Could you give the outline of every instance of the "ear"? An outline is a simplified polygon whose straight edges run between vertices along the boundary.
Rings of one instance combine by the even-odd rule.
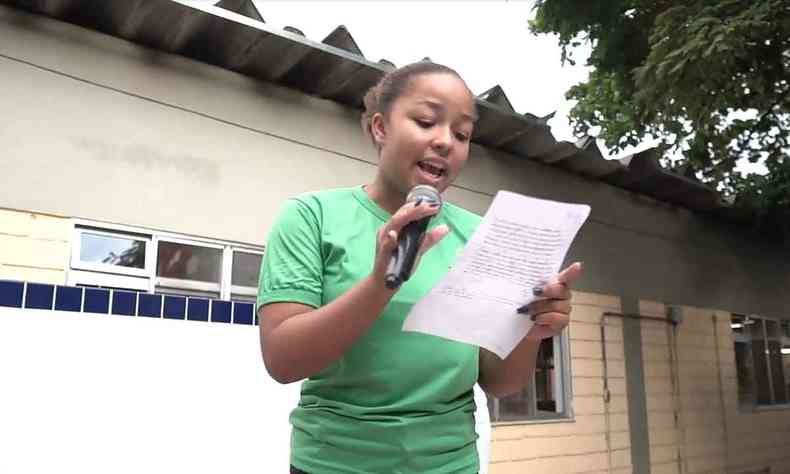
[[[382,146],[386,138],[386,123],[385,118],[383,114],[377,111],[371,118],[370,131],[373,139],[378,148]]]

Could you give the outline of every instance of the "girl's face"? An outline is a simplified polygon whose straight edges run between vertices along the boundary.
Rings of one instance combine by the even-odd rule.
[[[474,114],[474,104],[473,99],[464,82],[453,74],[441,73],[432,73],[413,77],[404,94],[395,100],[388,115],[375,114],[372,123],[373,136],[380,148],[379,174],[390,188],[402,194],[408,193],[411,188],[419,184],[428,184],[442,192],[454,181],[468,158],[470,139],[473,130]]]

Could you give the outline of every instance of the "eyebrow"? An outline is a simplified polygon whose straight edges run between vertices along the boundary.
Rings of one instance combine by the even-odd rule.
[[[424,99],[419,102],[419,104],[426,105],[432,109],[438,112],[445,112],[447,107],[438,102],[426,99]],[[473,113],[473,115],[468,115],[470,114],[462,113],[463,118],[473,123],[475,123],[478,117],[476,113]]]

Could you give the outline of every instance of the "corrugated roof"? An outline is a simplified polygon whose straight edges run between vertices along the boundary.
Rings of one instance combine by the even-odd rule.
[[[182,0],[0,0],[2,3],[93,29],[156,49],[185,56],[357,108],[361,107],[363,94],[395,65],[386,60],[372,61],[365,58],[359,46],[345,27],[340,25],[321,42],[311,41],[298,29],[291,27],[280,29],[266,25],[260,13],[251,0],[222,0],[213,5]],[[477,96],[479,117],[472,140],[481,145],[547,164],[697,211],[712,211],[734,218],[715,191],[694,180],[669,172],[661,167],[655,150],[648,150],[620,160],[606,160],[592,138],[585,137],[574,143],[555,140],[547,123],[553,115],[542,117],[516,112],[502,88],[497,85]]]

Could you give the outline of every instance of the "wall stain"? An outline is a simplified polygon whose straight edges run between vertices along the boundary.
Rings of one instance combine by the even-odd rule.
[[[145,144],[122,144],[110,143],[92,138],[79,138],[71,140],[78,149],[86,152],[86,156],[101,162],[118,162],[127,164],[131,167],[158,174],[163,173],[174,173],[182,175],[186,178],[206,183],[217,183],[219,179],[219,164],[209,158],[188,154],[168,154],[153,146]]]

